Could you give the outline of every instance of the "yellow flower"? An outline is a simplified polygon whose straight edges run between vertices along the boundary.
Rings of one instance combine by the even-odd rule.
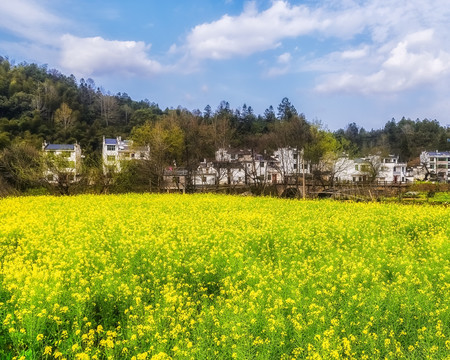
[[[137,355],[137,360],[143,360],[147,359],[148,353],[146,352],[142,353]]]
[[[89,360],[89,355],[83,352],[84,353],[79,353],[75,355],[75,359],[78,360]]]
[[[42,334],[38,334],[36,337],[36,341],[42,341],[44,337],[44,335]]]

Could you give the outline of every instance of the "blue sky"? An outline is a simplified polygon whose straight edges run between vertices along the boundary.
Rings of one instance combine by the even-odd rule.
[[[181,106],[190,110],[197,109],[203,110],[208,103],[215,110],[222,100],[228,101],[233,109],[246,104],[252,106],[256,114],[262,114],[271,104],[275,109],[284,97],[288,97],[293,105],[311,121],[320,121],[332,131],[353,121],[369,130],[381,128],[393,117],[400,121],[401,117],[437,119],[442,125],[450,124],[450,7],[447,0],[402,0],[248,1],[226,0],[155,1],[47,0],[1,0],[0,5],[0,54],[18,62],[33,62],[57,69],[67,75],[73,74],[78,78],[92,78],[98,86],[111,93],[126,92],[135,100],[147,99],[158,104],[161,108]]]

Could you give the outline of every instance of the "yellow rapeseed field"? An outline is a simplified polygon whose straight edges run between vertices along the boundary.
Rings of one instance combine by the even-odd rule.
[[[250,198],[210,195],[127,195],[115,196],[39,197],[7,198],[0,201],[0,359],[385,359],[448,359],[450,355],[450,211],[448,207],[417,206],[371,203],[340,203],[328,201],[291,201],[268,198]]]

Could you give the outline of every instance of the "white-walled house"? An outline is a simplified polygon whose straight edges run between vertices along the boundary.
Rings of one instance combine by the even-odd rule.
[[[279,169],[281,177],[280,182],[284,182],[290,179],[297,180],[295,178],[301,175],[305,174],[310,174],[310,164],[304,160],[303,155],[303,150],[299,150],[296,148],[288,147],[283,148],[278,148],[274,153],[274,157],[279,163]]]
[[[135,159],[137,160],[142,159],[149,160],[150,156],[150,149],[148,146],[144,147],[139,147],[133,146],[133,140],[122,140],[120,136],[115,138],[107,138],[103,137],[102,148],[102,155],[104,171],[106,172],[107,168],[112,168],[119,173],[121,170],[121,162]]]
[[[365,182],[369,180],[369,176],[370,164],[368,160],[364,158],[349,159],[347,156],[343,156],[336,161],[335,167],[339,169],[339,172],[336,172],[335,176],[335,180],[339,182]]]
[[[69,182],[76,182],[81,172],[81,163],[82,159],[81,148],[78,143],[72,144],[52,144],[44,142],[42,148],[42,150],[46,156],[53,158],[52,166],[47,168],[44,175],[48,182],[53,183],[58,182],[58,176],[64,175],[68,177]]]
[[[281,176],[279,169],[279,161],[274,157],[264,154],[259,154],[247,149],[226,149],[222,148],[216,151],[215,161],[213,166],[217,174],[216,183],[226,185],[244,185],[276,183],[280,182]]]
[[[251,173],[253,177],[253,182],[257,183],[276,184],[282,182],[282,174],[280,170],[280,162],[276,157],[265,154],[257,154],[251,168]]]
[[[399,157],[394,155],[389,155],[389,156],[381,158],[381,167],[377,177],[377,181],[384,181],[394,183],[403,183],[408,181],[407,164],[399,161]]]
[[[405,182],[409,179],[407,175],[407,164],[399,162],[398,156],[390,155],[386,157],[382,157],[377,155],[370,155],[369,157],[350,159],[346,156],[341,157],[336,161],[335,168],[335,180],[347,182],[366,182],[372,180],[389,183],[401,183]]]
[[[216,171],[216,183],[220,185],[242,185],[246,184],[246,172],[244,166],[241,162],[235,161],[214,161],[214,167]]]
[[[420,156],[420,162],[422,167],[425,168],[425,172],[430,174],[436,176],[437,180],[446,182],[450,181],[450,152],[447,151],[441,152],[437,150],[433,152],[423,151]]]
[[[200,163],[194,175],[193,179],[193,183],[195,187],[199,188],[207,186],[212,186],[216,185],[217,181],[217,172],[214,166],[214,162],[207,162],[206,159]]]
[[[198,189],[205,187],[216,186],[217,172],[212,163],[205,160],[200,163],[196,170],[189,173],[187,169],[180,167],[181,168],[173,167],[169,167],[164,170],[164,188],[168,190],[180,190],[185,191],[188,186],[191,186]],[[190,178],[191,183],[188,182]]]
[[[164,170],[163,178],[164,184],[164,188],[168,191],[172,190],[183,191],[183,194],[186,190],[187,184],[188,171],[184,168],[171,167]]]

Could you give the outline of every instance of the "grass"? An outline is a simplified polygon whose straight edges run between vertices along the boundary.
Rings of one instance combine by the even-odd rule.
[[[0,358],[33,359],[231,359],[353,358],[362,359],[443,359],[449,356],[450,292],[450,213],[447,208],[373,203],[341,203],[330,201],[290,201],[268,198],[249,198],[207,195],[128,195],[119,196],[33,197],[0,200]]]

